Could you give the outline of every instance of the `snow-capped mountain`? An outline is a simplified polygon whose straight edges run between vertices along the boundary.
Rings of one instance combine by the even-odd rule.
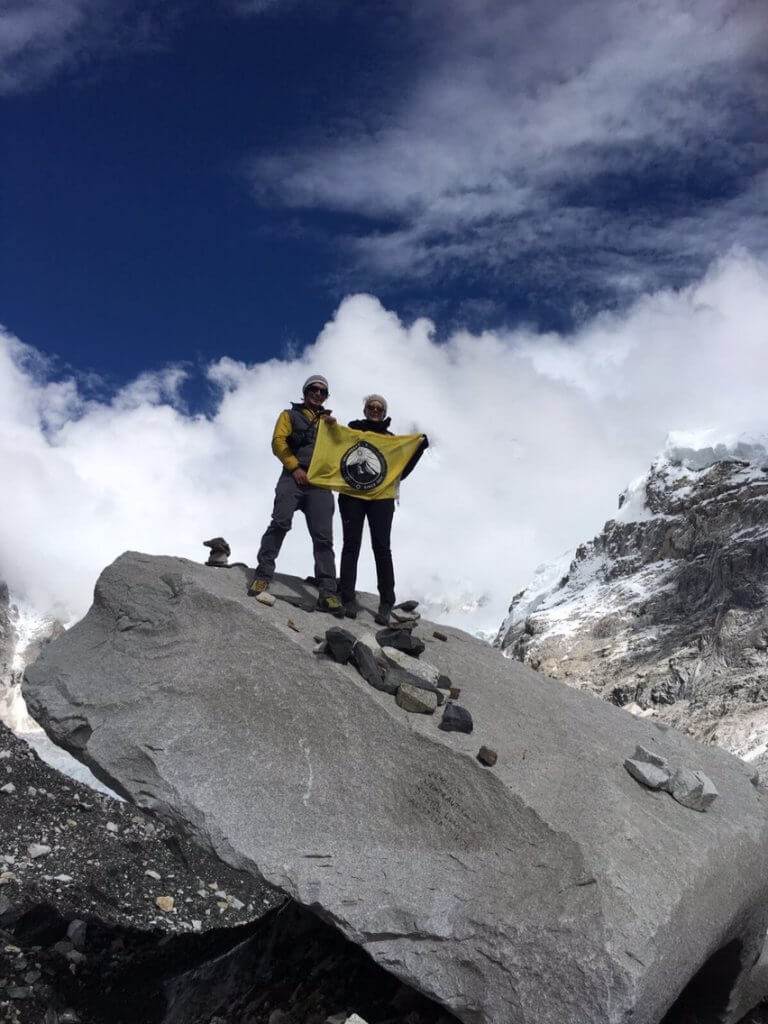
[[[709,742],[714,742],[768,769],[768,448],[765,443],[741,441],[726,445],[697,446],[674,434],[647,474],[620,495],[618,515],[606,523],[601,534],[555,565],[541,568],[528,588],[515,596],[495,642],[507,654],[548,675],[597,694],[639,714],[656,716]]]

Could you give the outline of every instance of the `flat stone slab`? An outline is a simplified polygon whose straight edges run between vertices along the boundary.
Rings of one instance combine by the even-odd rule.
[[[399,687],[396,696],[398,706],[411,713],[426,714],[433,714],[438,705],[438,697],[434,692],[415,686],[407,682],[402,682]]]
[[[385,646],[381,648],[384,657],[391,663],[395,665],[407,673],[418,678],[436,688],[441,674],[436,667],[413,657],[395,648]]]
[[[468,683],[464,697],[474,723],[473,735],[439,730],[439,715],[411,715],[359,676],[357,669],[313,654],[314,635],[332,623],[308,608],[309,587],[288,577],[276,577],[269,590],[279,598],[272,608],[247,598],[248,572],[207,568],[189,560],[128,553],[102,572],[87,618],[49,645],[26,674],[24,692],[32,712],[50,734],[129,800],[183,826],[227,863],[264,879],[335,925],[388,970],[443,1004],[468,1024],[656,1024],[706,961],[731,939],[742,943],[741,964],[756,962],[768,918],[768,820],[763,796],[742,761],[539,675],[459,630],[450,630],[451,643],[430,643],[429,658],[442,675]],[[650,799],[622,766],[637,743],[671,763],[689,765],[712,780],[720,795],[707,814],[685,813],[672,799]],[[757,973],[733,978],[732,1003],[743,1013],[766,992]],[[357,638],[370,630],[370,612],[344,622]],[[499,754],[490,772],[475,757],[481,743]]]

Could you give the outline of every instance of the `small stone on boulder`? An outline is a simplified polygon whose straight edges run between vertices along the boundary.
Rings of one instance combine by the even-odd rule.
[[[408,612],[397,609],[393,609],[390,616],[395,622],[408,624],[417,622],[421,616],[416,612]]]
[[[436,687],[440,674],[439,670],[425,662],[414,659],[396,648],[388,647],[382,647],[382,653],[388,662],[400,668],[409,675],[428,683],[432,687]]]
[[[404,612],[414,612],[418,608],[419,602],[411,599],[400,603],[395,606],[395,610],[400,610]]]
[[[651,764],[661,768],[668,768],[668,761],[662,756],[637,743],[633,760]]]
[[[416,658],[425,650],[425,644],[420,640],[412,636],[407,630],[388,627],[377,632],[376,639],[380,646],[394,648]]]
[[[445,708],[439,728],[444,731],[456,731],[470,734],[473,730],[473,722],[472,717],[468,710],[459,705],[453,704],[448,704]]]
[[[264,591],[257,595],[256,596],[256,600],[261,603],[268,606],[273,606],[276,600],[275,596],[266,591]]]
[[[373,654],[369,647],[359,640],[353,647],[350,658],[351,662],[357,669],[359,673],[371,686],[380,691],[396,695],[398,688],[398,683],[394,681],[387,681],[380,672]]]
[[[444,632],[437,630],[433,630],[432,636],[436,639],[445,642],[448,640],[448,636]]]
[[[230,544],[222,537],[216,537],[203,542],[203,545],[211,549],[211,553],[205,564],[209,566],[220,567],[228,567],[228,558],[231,553]]]
[[[625,769],[641,784],[651,789],[656,790],[665,788],[670,779],[671,774],[668,768],[664,768],[644,760],[627,758],[624,763]]]
[[[498,756],[496,751],[483,744],[476,755],[479,762],[486,766],[493,766],[497,761]]]
[[[702,772],[682,767],[677,770],[668,783],[668,790],[674,799],[682,805],[691,809],[702,812],[706,811],[719,794],[711,780]]]
[[[341,627],[331,627],[326,632],[325,636],[328,652],[337,663],[345,664],[349,661],[354,647],[357,641],[354,635]]]
[[[437,695],[431,691],[422,689],[404,681],[397,690],[396,703],[405,710],[412,713],[433,714],[438,705]]]

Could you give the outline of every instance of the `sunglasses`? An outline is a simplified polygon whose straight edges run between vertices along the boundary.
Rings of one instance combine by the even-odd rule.
[[[384,412],[384,407],[378,404],[370,404],[366,406],[366,411],[377,412]]]
[[[324,397],[328,395],[328,391],[321,387],[316,386],[312,386],[306,389],[308,393],[316,394]]]

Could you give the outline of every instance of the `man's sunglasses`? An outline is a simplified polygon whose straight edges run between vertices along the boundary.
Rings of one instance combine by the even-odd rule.
[[[324,397],[328,395],[328,391],[321,387],[314,386],[307,388],[307,392],[319,395]]]

